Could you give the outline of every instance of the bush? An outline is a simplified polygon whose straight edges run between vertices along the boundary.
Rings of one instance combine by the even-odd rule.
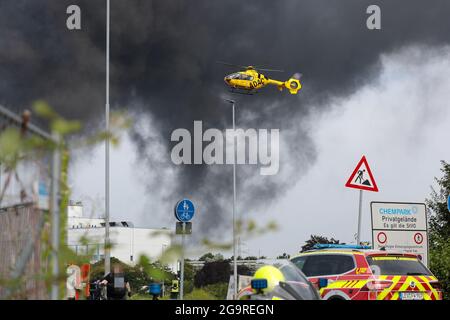
[[[213,295],[207,291],[203,289],[194,289],[192,292],[184,296],[184,299],[187,300],[217,300],[217,298]]]
[[[212,295],[221,300],[225,300],[227,295],[228,289],[228,283],[222,282],[224,283],[219,283],[208,285],[202,288],[203,289]]]
[[[186,294],[192,292],[194,289],[193,281],[191,280],[185,280],[184,283],[184,293]]]
[[[228,282],[230,275],[230,264],[226,261],[216,261],[214,262],[209,262],[205,263],[202,269],[198,271],[194,278],[194,286],[198,288],[208,285],[217,283],[222,282]]]

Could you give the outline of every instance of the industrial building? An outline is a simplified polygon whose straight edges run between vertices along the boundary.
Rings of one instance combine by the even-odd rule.
[[[116,258],[129,265],[133,265],[138,262],[141,255],[145,255],[152,261],[157,261],[164,252],[171,244],[171,237],[172,231],[166,228],[148,228],[136,227],[131,221],[110,221],[110,239],[111,245],[110,256]],[[84,255],[88,254],[92,257],[90,262],[94,263],[104,258],[105,226],[105,219],[86,217],[83,214],[83,204],[80,202],[71,202],[68,208],[68,228],[67,232],[68,238],[67,245],[79,255]],[[168,267],[175,271],[176,262],[168,266]]]

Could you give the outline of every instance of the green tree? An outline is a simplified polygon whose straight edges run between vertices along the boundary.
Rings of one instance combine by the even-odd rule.
[[[282,253],[284,254],[277,256],[277,259],[289,259],[290,257],[290,255],[286,253]]]
[[[194,279],[194,283],[195,287],[202,287],[207,285],[214,284],[220,282],[228,282],[230,275],[230,265],[228,261],[216,261],[212,262],[206,262],[202,268],[202,269],[197,272]]]
[[[431,198],[426,200],[426,203],[429,209],[429,221],[430,233],[435,236],[438,235],[445,238],[450,239],[450,214],[447,207],[447,198],[450,193],[450,164],[442,160],[442,166],[441,170],[443,174],[443,178],[434,178],[439,187],[439,191],[432,188]]]
[[[223,255],[219,253],[215,254],[208,252],[200,257],[199,260],[200,261],[210,262],[215,261],[220,261],[224,260],[224,259]]]
[[[333,238],[328,239],[327,237],[315,235],[311,235],[311,238],[304,243],[306,244],[302,246],[301,251],[302,252],[307,251],[313,249],[313,246],[316,244],[340,244],[340,241]]]
[[[212,260],[214,258],[214,254],[210,252],[204,254],[197,260],[202,261]]]
[[[184,293],[186,294],[192,292],[194,288],[194,282],[195,272],[194,268],[191,264],[186,261],[185,260],[184,267]]]
[[[429,232],[430,269],[439,280],[443,289],[445,299],[450,299],[450,218],[450,214],[447,208],[447,198],[450,193],[450,164],[442,160],[442,166],[441,170],[444,175],[440,178],[434,178],[439,187],[439,191],[432,188],[430,199],[425,200],[428,207]]]

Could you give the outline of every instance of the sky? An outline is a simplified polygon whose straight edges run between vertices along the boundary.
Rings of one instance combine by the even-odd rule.
[[[439,176],[440,161],[450,158],[444,146],[449,134],[445,128],[449,118],[446,102],[448,98],[449,19],[450,3],[446,0],[421,1],[417,0],[377,1],[381,9],[381,30],[368,30],[366,26],[368,0],[328,1],[324,0],[240,1],[215,2],[199,0],[194,7],[186,0],[158,1],[141,0],[111,1],[111,108],[129,113],[133,125],[111,157],[111,214],[113,218],[135,221],[135,225],[174,228],[173,206],[181,198],[190,197],[198,206],[191,246],[203,238],[222,241],[230,235],[232,166],[176,166],[171,162],[170,152],[174,144],[169,138],[174,129],[181,128],[192,130],[194,120],[202,120],[205,128],[231,128],[230,106],[222,99],[233,97],[237,102],[237,127],[280,130],[280,172],[273,176],[259,176],[259,166],[238,166],[238,214],[245,219],[254,219],[260,225],[275,219],[280,231],[257,239],[242,239],[242,247],[251,254],[277,255],[284,252],[295,253],[310,234],[322,234],[350,243],[356,230],[358,191],[344,188],[345,182],[362,155],[366,155],[380,189],[379,193],[364,192],[363,239],[370,238],[368,205],[370,200],[421,201],[428,196],[434,176]],[[0,4],[0,103],[15,111],[26,109],[37,99],[43,99],[64,117],[82,121],[85,129],[73,139],[80,139],[104,126],[105,80],[105,2],[98,0],[15,0]],[[90,214],[101,215],[104,210],[104,169],[103,146],[89,150],[83,149],[73,154],[71,180],[74,200],[83,200]],[[223,76],[238,70],[217,64],[217,60],[243,65],[252,65],[286,70],[268,76],[284,80],[301,71],[303,87],[298,96],[267,87],[255,96],[231,96],[223,81]],[[82,30],[71,31],[66,28],[67,6],[80,5],[82,16]]]

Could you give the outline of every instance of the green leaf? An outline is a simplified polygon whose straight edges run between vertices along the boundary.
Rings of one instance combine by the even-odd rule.
[[[18,159],[19,155],[22,145],[22,143],[19,130],[15,128],[8,128],[0,134],[0,162],[5,164],[6,166],[11,168],[15,166]]]
[[[39,101],[34,102],[33,106],[33,110],[35,111],[37,115],[41,116],[43,118],[49,119],[53,119],[57,117],[56,113],[53,110],[48,104],[48,103],[42,100],[37,100]]]
[[[58,133],[63,136],[69,134],[79,131],[81,128],[81,123],[78,121],[68,121],[60,118],[55,120],[54,120],[51,125],[52,131]]]

